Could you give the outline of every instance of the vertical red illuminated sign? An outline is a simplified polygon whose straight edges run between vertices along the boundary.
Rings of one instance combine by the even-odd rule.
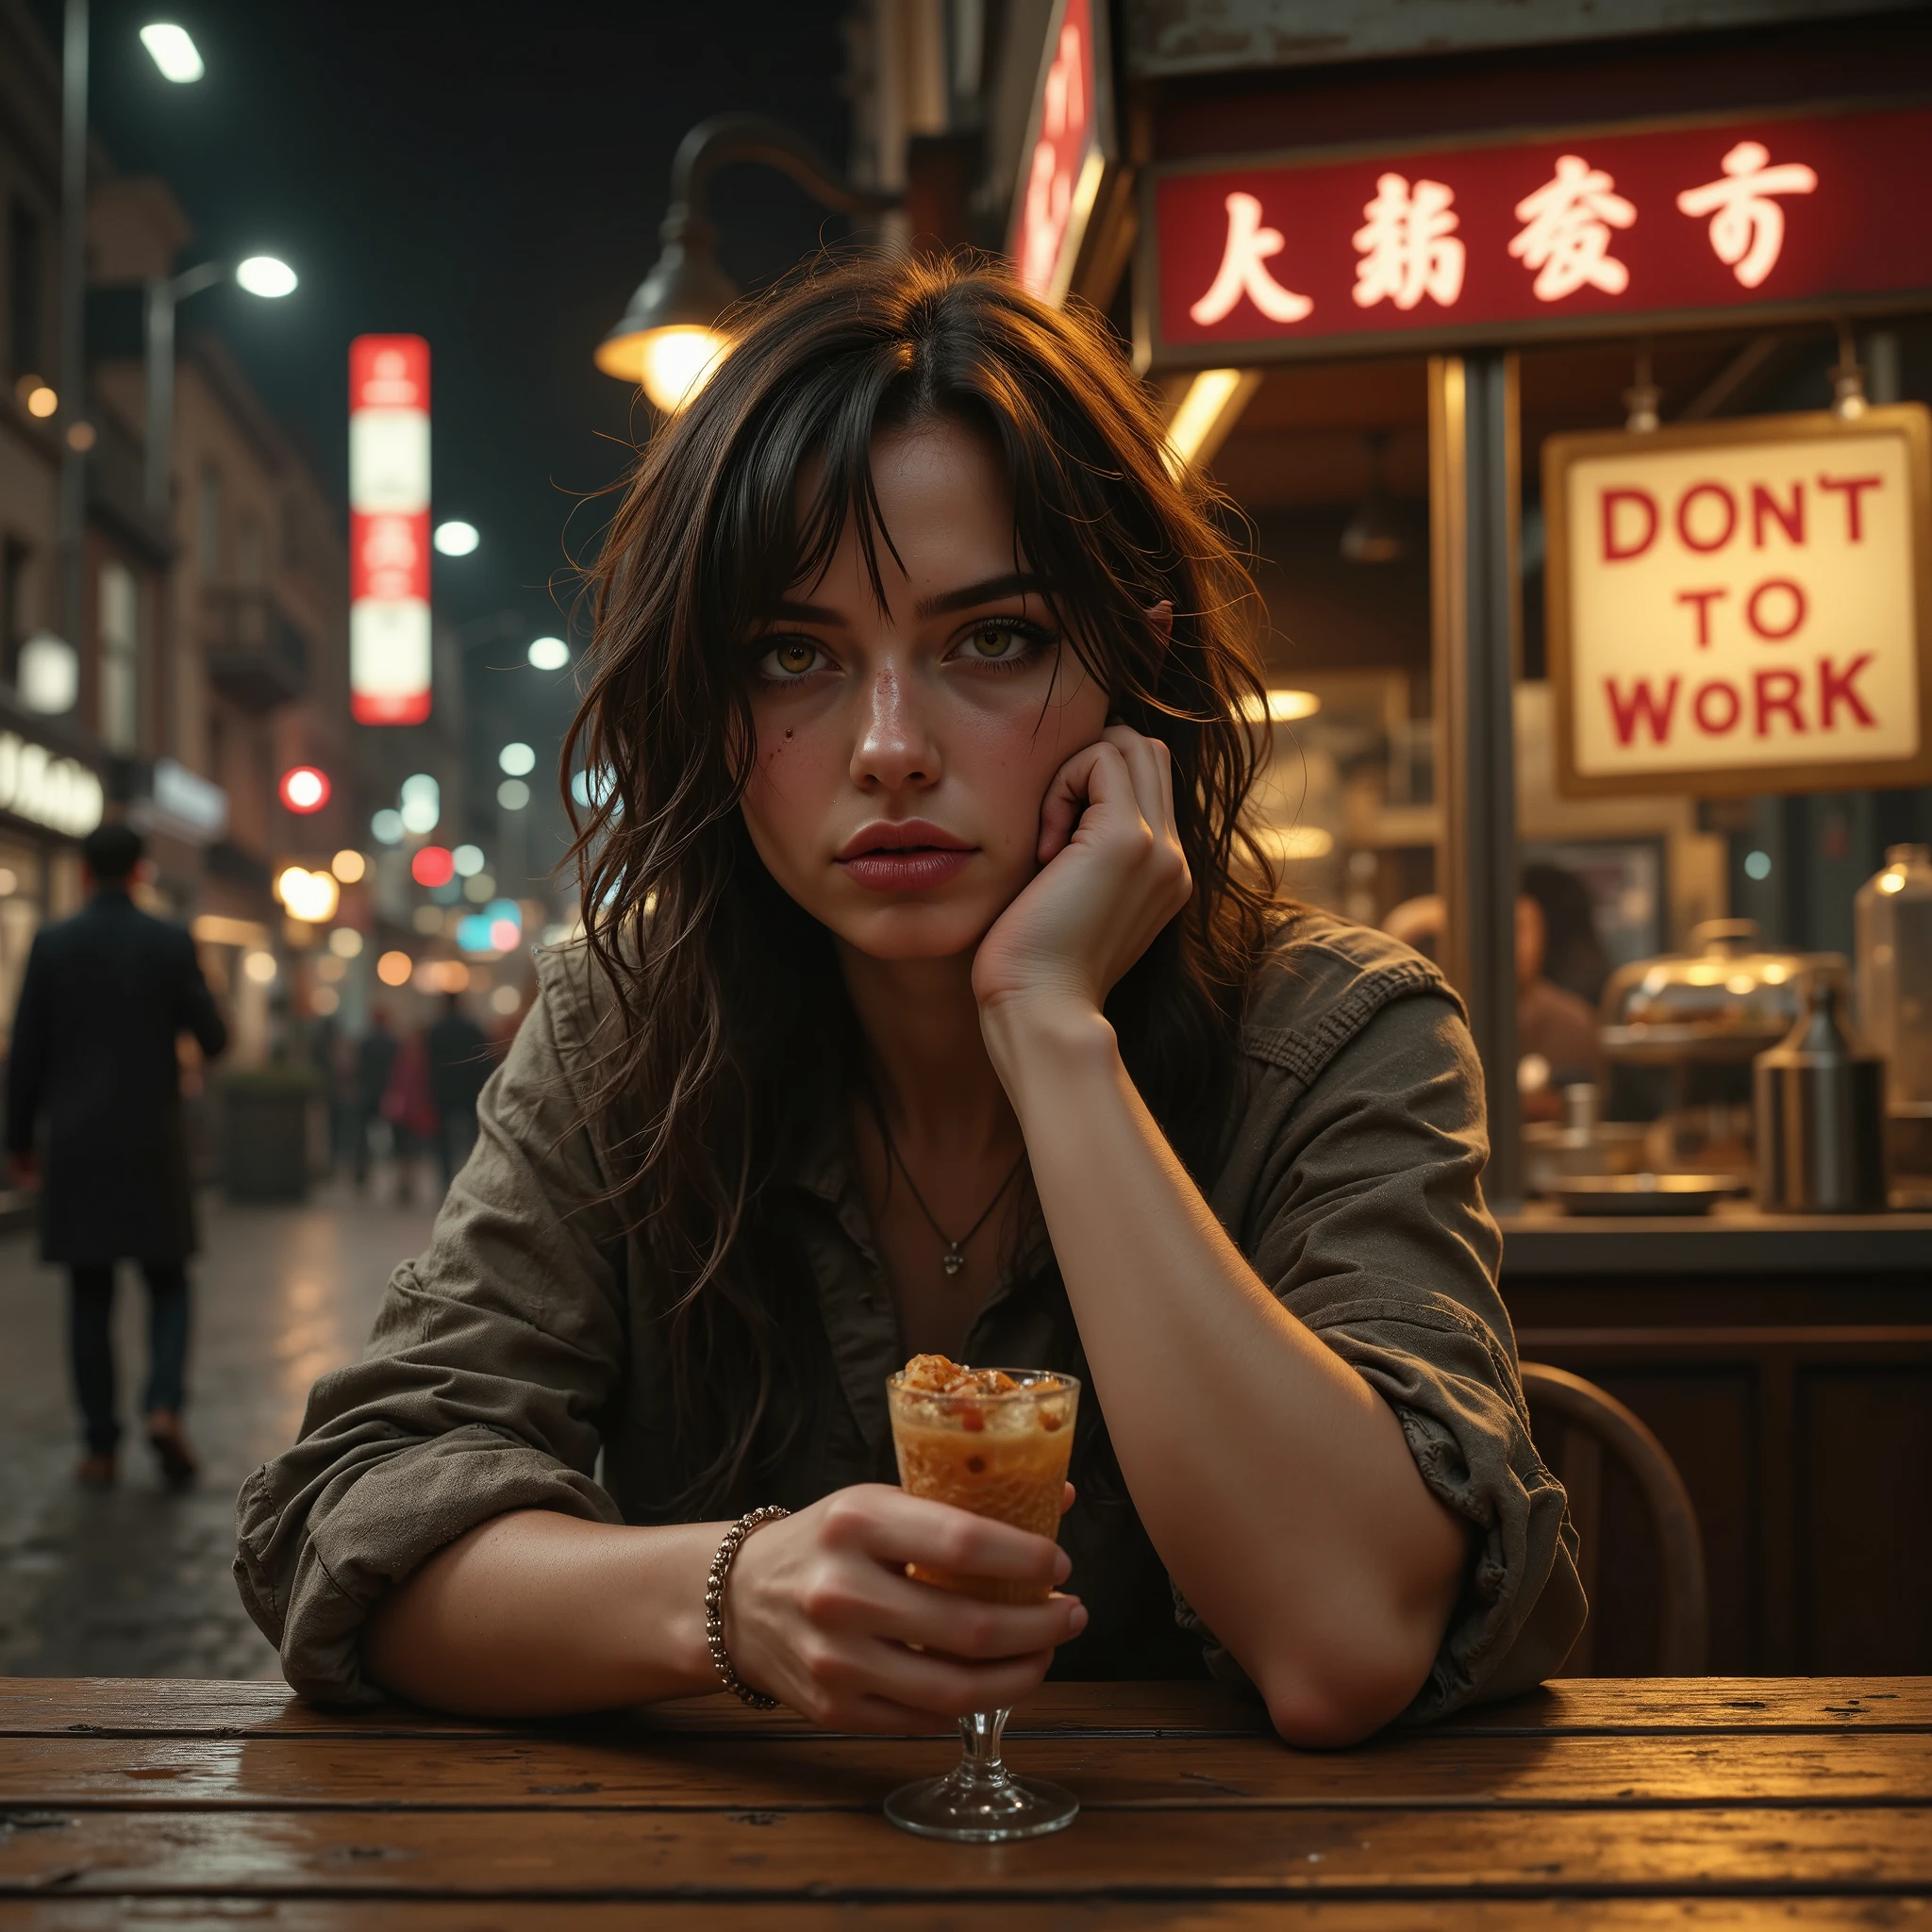
[[[1105,9],[1087,0],[1060,0],[1053,11],[1042,69],[1028,127],[1009,226],[1008,250],[1020,279],[1034,294],[1057,304],[1064,300],[1072,283],[1087,227],[1101,186],[1110,145],[1108,72],[1103,58]]]
[[[362,724],[407,724],[425,721],[431,708],[429,356],[428,343],[417,336],[367,335],[354,339],[350,348],[351,666],[352,716]]]

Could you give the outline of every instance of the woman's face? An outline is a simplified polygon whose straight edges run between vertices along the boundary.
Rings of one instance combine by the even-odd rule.
[[[885,601],[877,599],[850,523],[822,580],[795,588],[747,647],[757,760],[741,806],[755,847],[780,886],[840,939],[874,958],[909,960],[968,953],[1035,873],[1041,802],[1058,766],[1102,735],[1108,695],[1060,641],[1047,604],[1016,550],[1011,493],[1000,459],[983,438],[957,423],[937,422],[880,438],[872,456],[879,508],[891,546],[877,545]]]

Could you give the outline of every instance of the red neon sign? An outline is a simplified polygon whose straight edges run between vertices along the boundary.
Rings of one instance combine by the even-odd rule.
[[[1029,124],[1024,163],[1015,198],[1008,246],[1020,280],[1032,293],[1058,304],[1067,292],[1105,165],[1105,75],[1101,67],[1092,0],[1061,0],[1047,44],[1049,49]]]
[[[1624,316],[1696,319],[1747,307],[1817,313],[1849,298],[1932,290],[1932,198],[1906,190],[1932,171],[1932,111],[1902,111],[1762,119],[1691,129],[1566,136],[1338,161],[1289,161],[1164,175],[1150,189],[1155,274],[1151,358],[1187,365],[1249,345],[1276,356],[1336,338],[1408,334],[1436,342],[1596,328]]]
[[[360,336],[352,341],[350,355],[351,712],[358,722],[374,724],[421,723],[430,712],[430,525],[429,355],[427,342],[416,336]]]

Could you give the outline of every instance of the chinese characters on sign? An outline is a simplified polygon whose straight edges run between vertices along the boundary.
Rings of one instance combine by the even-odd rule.
[[[1092,0],[1062,0],[1036,99],[1019,190],[1015,196],[1008,249],[1021,282],[1035,294],[1058,304],[1067,294],[1107,161],[1105,80]]]
[[[1441,182],[1419,178],[1412,187],[1400,174],[1387,173],[1378,177],[1375,198],[1364,207],[1365,225],[1351,237],[1358,256],[1352,299],[1363,308],[1387,298],[1403,309],[1414,308],[1425,294],[1441,307],[1453,307],[1460,295],[1466,264],[1466,244],[1454,237],[1460,221],[1452,209],[1453,191]]]
[[[1932,198],[1901,195],[1899,186],[1932,170],[1932,112],[1902,111],[1769,121],[1745,136],[1736,126],[1598,135],[1370,160],[1269,165],[1160,175],[1149,188],[1154,276],[1149,358],[1194,362],[1240,342],[1276,344],[1390,329],[1480,335],[1574,315],[1581,324],[1624,313],[1689,314],[1764,302],[1821,303],[1860,292],[1932,289]]]
[[[352,341],[350,355],[350,439],[351,567],[350,670],[352,716],[369,724],[418,724],[429,716],[431,674],[428,345],[415,336],[361,336]]]
[[[1552,673],[1560,719],[1562,790],[1584,793],[1677,782],[1686,791],[1900,784],[1931,761],[1921,645],[1928,633],[1919,555],[1926,513],[1927,411],[1916,405],[1874,411],[1855,425],[1831,417],[1766,419],[1650,433],[1557,437],[1544,445],[1544,500],[1550,536],[1548,615]]]
[[[1564,154],[1557,160],[1555,176],[1515,206],[1515,218],[1525,225],[1510,243],[1508,252],[1537,273],[1532,288],[1538,301],[1557,302],[1588,286],[1619,295],[1629,286],[1626,264],[1608,254],[1612,230],[1634,226],[1638,213],[1630,202],[1614,192],[1613,177],[1575,155]]]
[[[1690,217],[1710,216],[1710,242],[1719,259],[1731,267],[1740,285],[1750,290],[1761,285],[1776,263],[1784,242],[1785,218],[1778,195],[1812,193],[1819,182],[1815,171],[1801,163],[1769,166],[1769,152],[1760,142],[1740,142],[1724,157],[1722,178],[1678,194],[1676,208]]]

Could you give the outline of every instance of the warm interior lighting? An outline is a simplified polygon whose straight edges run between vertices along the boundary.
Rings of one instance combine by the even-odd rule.
[[[344,884],[354,884],[362,879],[367,870],[367,862],[363,854],[356,850],[346,848],[336,853],[331,860],[330,869],[338,880]]]
[[[1275,724],[1291,723],[1319,714],[1322,699],[1313,691],[1292,689],[1270,689],[1265,701],[1252,696],[1243,702],[1243,714],[1248,723],[1258,724],[1265,721]]]
[[[1328,856],[1334,849],[1334,835],[1325,828],[1310,825],[1259,827],[1256,834],[1257,842],[1265,854],[1277,860],[1291,861],[1318,859]]]
[[[290,295],[298,285],[298,276],[290,266],[276,258],[266,256],[253,256],[237,264],[234,274],[235,282],[245,291],[261,298],[275,299]]]
[[[42,382],[37,382],[26,388],[25,398],[25,406],[31,416],[43,420],[56,414],[58,408],[58,392],[51,387]]]
[[[1888,871],[1880,875],[1877,881],[1878,890],[1883,892],[1893,893],[1901,891],[1906,884],[1906,877],[1903,871]]]
[[[175,84],[192,84],[204,76],[205,66],[189,30],[174,23],[154,23],[141,27],[139,37],[164,78]]]
[[[340,959],[346,960],[359,956],[365,947],[362,934],[354,927],[337,927],[329,934],[327,942],[330,953]]]
[[[1167,428],[1166,454],[1171,470],[1177,475],[1188,466],[1205,467],[1229,434],[1260,380],[1258,372],[1227,368],[1202,371],[1195,375]]]
[[[383,984],[391,987],[400,987],[408,982],[413,971],[413,963],[409,955],[401,951],[391,951],[381,956],[376,968],[377,975]]]
[[[595,350],[595,365],[606,374],[642,387],[653,405],[669,415],[677,412],[704,387],[728,346],[729,340],[722,331],[691,324],[676,324],[608,338]]]
[[[265,950],[249,951],[243,958],[242,969],[246,977],[253,983],[265,986],[275,980],[278,969],[274,956]]]

